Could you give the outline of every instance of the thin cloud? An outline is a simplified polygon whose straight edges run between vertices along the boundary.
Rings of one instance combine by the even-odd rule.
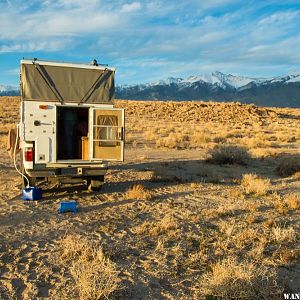
[[[8,75],[19,75],[20,73],[20,68],[12,68],[14,69],[7,70],[6,73]]]
[[[121,25],[117,15],[110,13],[103,13],[86,11],[86,13],[81,10],[75,9],[67,12],[35,12],[30,14],[20,15],[16,15],[13,13],[9,15],[2,13],[0,15],[0,28],[1,26],[0,38],[3,39],[12,40],[20,38],[25,39],[31,39],[35,37],[72,36],[83,34],[90,34],[117,27]]]
[[[1,45],[0,48],[0,53],[15,53],[19,52],[24,53],[30,53],[39,51],[50,52],[61,50],[66,48],[66,47],[69,42],[68,40],[55,40],[51,41],[47,40],[45,41],[30,42],[24,43],[16,43],[9,45]]]
[[[289,11],[285,12],[277,12],[269,16],[262,18],[258,23],[258,25],[268,25],[268,26],[276,24],[288,23],[294,20],[300,16],[300,12],[298,11]]]
[[[121,12],[125,13],[129,13],[137,11],[141,9],[142,7],[140,2],[133,2],[131,3],[127,3],[122,6],[121,11]]]

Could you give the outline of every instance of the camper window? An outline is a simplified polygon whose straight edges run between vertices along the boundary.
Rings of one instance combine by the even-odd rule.
[[[117,136],[118,124],[118,120],[117,116],[109,115],[101,115],[97,117],[97,118],[95,130],[95,139],[98,140],[98,146],[108,146],[108,147],[117,145]]]

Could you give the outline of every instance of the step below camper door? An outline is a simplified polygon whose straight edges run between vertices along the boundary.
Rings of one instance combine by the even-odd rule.
[[[90,143],[90,156],[92,160],[122,161],[124,160],[124,109],[102,109],[104,108],[99,109],[93,108],[91,111],[91,121],[90,134],[91,138]]]

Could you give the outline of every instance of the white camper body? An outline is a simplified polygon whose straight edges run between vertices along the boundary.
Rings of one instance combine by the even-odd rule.
[[[60,91],[57,83],[53,85],[59,94],[64,94],[64,102],[58,97],[53,96],[52,88],[49,84],[48,99],[41,99],[41,94],[47,86],[43,90],[24,93],[27,87],[26,83],[22,82],[22,66],[21,69],[21,98],[19,131],[21,154],[22,171],[30,180],[32,186],[35,178],[64,177],[78,177],[89,180],[103,181],[109,161],[124,161],[124,140],[125,120],[124,109],[114,108],[111,99],[103,101],[95,96],[93,102],[79,101],[86,92],[90,93],[90,89],[94,82],[80,86],[84,93],[78,95],[78,101],[76,101],[77,93],[68,102],[68,89]],[[89,69],[93,72],[109,71],[114,73],[114,69],[95,66],[49,62],[38,62],[43,66],[55,67],[55,74],[61,75],[59,67],[64,72],[66,68],[72,72],[69,81],[71,95],[79,85],[72,86],[72,82],[79,79],[73,73]],[[48,84],[46,79],[36,71],[32,71],[37,80]],[[21,61],[21,66],[35,64],[35,61]],[[55,78],[47,69],[46,77],[51,77],[51,82],[55,82]],[[72,115],[73,121],[68,121],[68,115]],[[31,77],[31,89],[35,88]],[[38,99],[33,99],[34,93],[38,95]],[[100,93],[106,93],[106,91],[102,89]]]

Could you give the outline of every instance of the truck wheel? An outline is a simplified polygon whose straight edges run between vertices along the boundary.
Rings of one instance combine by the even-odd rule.
[[[104,176],[102,175],[100,176],[94,176],[90,178],[89,177],[87,181],[88,189],[88,190],[93,191],[100,191],[102,188],[104,181]]]

